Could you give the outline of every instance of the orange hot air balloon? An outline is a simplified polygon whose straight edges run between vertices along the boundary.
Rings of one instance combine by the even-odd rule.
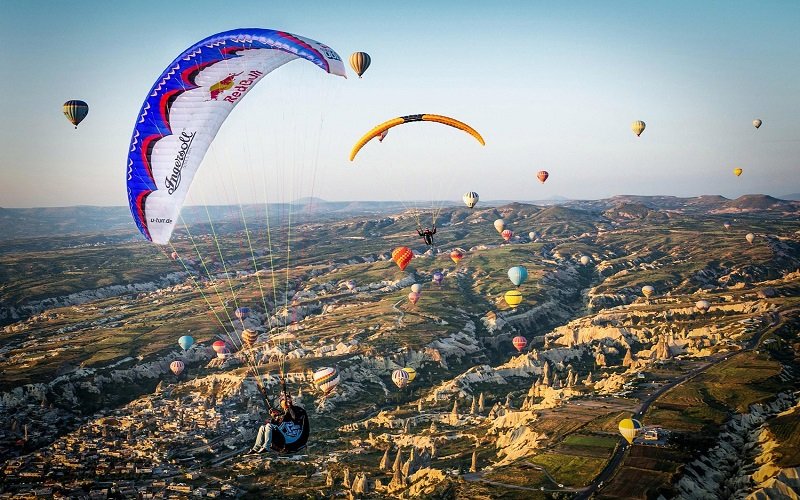
[[[413,257],[413,253],[411,249],[403,246],[404,247],[399,247],[393,250],[392,255],[392,260],[398,265],[401,270],[404,270]]]
[[[460,260],[464,257],[464,255],[462,251],[458,249],[455,249],[451,251],[450,256],[451,260],[456,264],[458,264]]]
[[[503,230],[501,234],[502,238],[507,242],[513,237],[513,233],[511,230],[505,229],[507,230]]]
[[[542,170],[537,173],[537,177],[540,182],[543,183],[546,181],[550,174],[546,171]]]
[[[512,342],[515,348],[520,352],[527,346],[527,340],[525,337],[521,336],[517,336],[512,339]]]

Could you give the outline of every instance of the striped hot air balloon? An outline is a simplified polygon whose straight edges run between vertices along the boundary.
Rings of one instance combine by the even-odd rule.
[[[313,373],[313,384],[326,396],[333,392],[340,382],[340,378],[336,368],[330,367],[323,367]]]
[[[456,264],[458,264],[460,260],[462,260],[464,256],[464,252],[459,249],[455,249],[451,251],[450,256],[451,260]]]
[[[537,177],[540,182],[540,183],[544,183],[547,179],[549,177],[549,173],[546,171],[542,170],[537,173]]]
[[[371,64],[371,57],[365,52],[354,52],[349,59],[350,64],[352,68],[357,74],[361,78]]]
[[[76,130],[78,125],[88,114],[89,108],[87,103],[81,100],[69,100],[63,104],[62,110],[65,116],[75,127]]]
[[[642,424],[638,420],[628,418],[630,419],[624,419],[619,422],[619,430],[621,434],[630,445],[636,436],[642,428]]]
[[[392,380],[397,387],[401,389],[405,388],[408,385],[410,377],[408,372],[407,372],[402,369],[397,369],[392,374]]]
[[[476,205],[479,200],[479,195],[475,192],[466,192],[462,197],[463,201],[468,208],[472,208]]]
[[[527,340],[525,337],[521,336],[517,336],[512,339],[512,343],[516,349],[520,352],[524,350],[527,345]]]
[[[216,341],[212,344],[212,346],[213,350],[218,354],[228,350],[227,345],[224,341],[220,340]]]
[[[249,329],[245,329],[242,331],[241,338],[243,343],[249,346],[251,346],[255,344],[258,337],[259,333],[253,330]]]
[[[442,282],[444,277],[443,273],[437,271],[435,272],[434,272],[432,276],[432,280],[438,285],[441,285]]]
[[[645,129],[646,125],[645,122],[641,121],[642,120],[637,120],[632,123],[631,128],[634,133],[638,136],[642,136],[641,135]]]
[[[502,231],[501,235],[503,239],[507,242],[513,237],[513,232],[510,230],[506,229]]]
[[[655,288],[654,287],[649,285],[644,285],[641,290],[644,296],[649,299],[654,293],[655,292]]]
[[[183,361],[179,360],[174,360],[170,365],[170,370],[177,376],[178,376],[184,371],[185,367],[185,365]]]
[[[505,301],[510,307],[515,308],[522,302],[523,298],[521,292],[517,290],[512,290],[505,293],[504,298]]]
[[[392,253],[392,259],[398,266],[401,270],[405,269],[413,257],[413,253],[411,249],[407,247],[403,246],[394,249]]]

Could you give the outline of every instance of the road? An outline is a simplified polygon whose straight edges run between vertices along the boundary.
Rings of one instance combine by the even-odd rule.
[[[764,335],[769,331],[773,331],[781,322],[779,317],[773,317],[772,328],[765,328],[758,335],[754,335],[748,342],[743,349],[725,354],[719,357],[660,388],[643,401],[636,415],[641,418],[653,403],[663,394],[674,387],[694,378],[717,364],[730,358],[735,355],[755,349],[759,344]],[[620,465],[628,448],[627,443],[621,439],[620,444],[616,447],[611,459],[597,477],[582,491],[576,496],[575,500],[588,499],[600,488],[600,484],[606,482],[613,477]]]

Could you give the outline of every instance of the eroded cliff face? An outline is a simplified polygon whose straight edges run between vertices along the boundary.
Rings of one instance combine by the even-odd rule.
[[[796,405],[796,398],[791,393],[781,393],[770,403],[752,405],[747,413],[736,415],[725,424],[718,437],[719,444],[694,461],[686,465],[682,475],[676,483],[676,498],[691,499],[724,498],[745,498],[754,490],[754,484],[765,484],[783,472],[771,464],[770,450],[774,448],[765,432],[765,421]],[[787,471],[785,478],[789,483],[794,472]],[[781,480],[769,484],[779,489],[783,486],[776,484]]]

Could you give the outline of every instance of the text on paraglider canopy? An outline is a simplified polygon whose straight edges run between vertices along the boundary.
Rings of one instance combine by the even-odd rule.
[[[174,166],[171,175],[165,178],[165,186],[168,190],[168,194],[172,195],[176,191],[180,184],[181,180],[181,173],[183,168],[190,148],[196,132],[189,134],[184,130],[179,138],[180,147],[175,159]]]
[[[263,76],[263,73],[257,70],[253,70],[248,73],[248,78],[239,81],[233,88],[233,92],[225,97],[223,101],[234,103],[243,96],[248,89],[256,82],[259,77]]]

